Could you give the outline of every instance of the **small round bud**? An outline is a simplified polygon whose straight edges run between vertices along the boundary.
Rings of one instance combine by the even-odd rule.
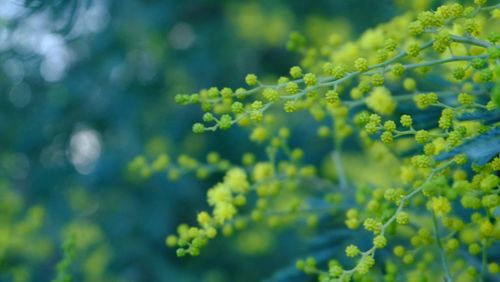
[[[226,115],[222,115],[220,119],[218,124],[219,124],[220,129],[221,129],[225,130],[230,128],[232,124],[232,119],[230,115],[224,114]]]
[[[386,131],[382,133],[380,138],[383,143],[385,144],[389,144],[393,143],[394,139],[393,134],[391,132],[387,131]]]
[[[418,130],[415,135],[415,139],[418,143],[423,144],[427,143],[429,141],[430,137],[430,133],[426,130]]]
[[[414,21],[409,24],[408,29],[411,35],[417,36],[418,35],[422,34],[424,31],[424,27],[420,21]]]
[[[391,132],[394,132],[396,129],[396,123],[394,122],[395,121],[389,120],[384,123],[384,130]]]
[[[368,70],[368,61],[364,58],[359,58],[354,61],[354,67],[357,71],[362,72]]]
[[[336,67],[335,65],[331,71],[331,75],[336,79],[339,79],[345,76],[347,72],[345,66],[341,65],[337,65]]]
[[[303,73],[302,75],[302,69],[298,66],[293,66],[290,70],[290,72],[289,72],[292,78],[296,79],[302,77]]]
[[[312,73],[307,73],[304,77],[303,79],[305,84],[308,86],[312,86],[316,84],[317,83],[317,79],[315,75]]]
[[[394,75],[399,76],[403,75],[405,71],[405,68],[402,64],[398,63],[397,63],[392,65],[391,70]]]
[[[408,46],[406,52],[407,50],[408,55],[412,57],[417,57],[420,53],[420,45],[417,43],[413,43]]]
[[[270,102],[274,102],[278,100],[279,100],[279,94],[277,90],[270,88],[266,88],[262,93],[263,97],[268,101]]]
[[[352,244],[348,246],[347,246],[345,250],[346,256],[350,257],[354,257],[358,255],[360,252],[359,248],[356,246]]]
[[[411,127],[412,125],[412,117],[409,115],[402,115],[400,119],[400,122],[402,126],[407,127]]]
[[[182,257],[186,256],[187,252],[185,249],[180,248],[178,249],[177,249],[176,253],[178,257]]]
[[[375,73],[371,78],[371,81],[374,86],[382,86],[384,83],[384,77],[383,75],[379,73]]]
[[[236,114],[240,114],[244,112],[244,107],[242,103],[240,102],[234,102],[231,106],[231,111]]]
[[[232,89],[231,89],[227,87],[223,88],[220,92],[221,96],[226,99],[231,98],[231,97],[233,93]]]
[[[394,255],[399,256],[397,257],[402,257],[405,253],[405,248],[403,246],[399,245],[395,247],[394,247],[393,251]]]
[[[409,215],[405,212],[399,212],[396,217],[396,221],[398,224],[405,225],[409,223]]]
[[[335,104],[339,102],[340,101],[339,96],[339,95],[336,91],[332,90],[330,90],[326,92],[325,97],[327,102],[331,104]]]
[[[245,82],[248,84],[246,85],[253,86],[257,85],[258,81],[258,79],[256,75],[254,74],[248,74],[245,78]]]
[[[195,123],[192,128],[192,131],[195,133],[199,134],[204,132],[205,130],[205,126],[201,123]]]
[[[385,236],[383,235],[378,235],[373,239],[373,243],[376,248],[382,248],[386,246],[387,242],[387,240]]]
[[[429,203],[431,208],[436,215],[439,216],[445,215],[451,211],[451,205],[448,199],[444,197],[440,196],[438,197],[433,197]]]
[[[448,108],[447,108],[442,111],[441,116],[438,122],[440,128],[445,130],[451,127],[453,123],[454,113],[452,109]]]
[[[296,103],[295,101],[286,101],[284,104],[284,111],[289,113],[294,112],[297,110]]]
[[[165,242],[168,247],[173,247],[177,246],[178,239],[177,236],[173,235],[169,235],[168,237],[167,235]]]
[[[396,50],[397,46],[397,42],[393,39],[391,38],[389,38],[385,40],[384,44],[384,48],[388,51],[392,52]]]
[[[294,82],[288,82],[285,87],[285,91],[289,94],[297,94],[299,91],[300,90],[298,84]]]
[[[454,78],[458,80],[462,80],[465,76],[465,69],[462,67],[457,67],[453,69],[452,74]]]
[[[414,91],[416,88],[416,81],[414,79],[410,78],[406,78],[403,82],[403,86],[405,90],[410,91]]]
[[[206,122],[210,122],[214,121],[214,117],[212,113],[208,112],[204,114],[203,117],[203,121]]]

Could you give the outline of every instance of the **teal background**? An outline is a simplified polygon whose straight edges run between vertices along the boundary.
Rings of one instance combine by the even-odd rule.
[[[46,209],[44,225],[37,235],[47,237],[53,248],[49,255],[41,260],[13,253],[0,262],[0,281],[13,281],[12,269],[19,266],[28,268],[32,281],[49,281],[54,275],[55,264],[60,260],[63,231],[69,224],[85,222],[99,228],[110,255],[104,271],[110,280],[125,281],[257,281],[282,277],[274,273],[291,274],[286,281],[301,280],[306,278],[293,270],[294,260],[311,252],[310,244],[293,230],[281,230],[276,245],[267,253],[251,256],[239,253],[232,239],[219,238],[206,248],[200,257],[177,259],[174,250],[165,248],[164,238],[181,222],[192,222],[196,212],[205,206],[204,192],[220,175],[203,182],[187,177],[176,183],[169,182],[163,174],[144,181],[130,178],[126,166],[136,155],[144,154],[151,159],[163,152],[175,157],[182,152],[201,159],[209,151],[219,151],[224,157],[237,162],[242,152],[256,149],[247,142],[247,132],[240,129],[194,137],[190,126],[202,116],[198,108],[177,106],[173,101],[174,94],[194,92],[209,86],[241,86],[246,73],[277,76],[286,74],[290,66],[300,63],[300,55],[286,51],[286,40],[289,32],[296,30],[306,33],[315,21],[329,21],[340,18],[350,22],[353,37],[367,28],[389,19],[399,11],[392,1],[359,0],[355,1],[199,1],[112,0],[26,1],[0,0],[0,180],[3,186],[19,195],[25,204],[23,210],[38,204]],[[238,17],[257,19],[256,27],[268,27],[273,20],[282,24],[282,30],[274,34],[258,28],[253,35],[244,34],[236,23]],[[77,252],[77,263],[71,268],[76,281],[88,280],[81,264],[91,251]],[[319,32],[335,33],[320,24]],[[257,11],[258,18],[247,11]]]

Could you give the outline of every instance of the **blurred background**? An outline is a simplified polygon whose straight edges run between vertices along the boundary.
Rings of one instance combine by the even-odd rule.
[[[406,1],[380,0],[339,1],[335,0],[302,1],[298,0],[237,1],[211,0],[176,1],[172,0],[0,0],[0,281],[50,281],[55,275],[55,266],[62,256],[62,243],[69,232],[78,232],[76,261],[71,268],[75,281],[278,281],[288,271],[292,272],[295,260],[311,251],[294,230],[283,230],[272,236],[265,230],[244,231],[233,238],[218,238],[196,258],[176,258],[174,250],[165,248],[165,238],[181,222],[192,222],[196,212],[205,206],[204,194],[216,178],[203,182],[189,176],[173,184],[162,174],[143,181],[130,177],[126,166],[137,155],[144,154],[151,159],[164,152],[174,158],[183,153],[201,159],[210,151],[219,151],[224,158],[238,162],[242,152],[253,149],[247,141],[248,132],[239,129],[193,137],[190,126],[202,117],[198,107],[180,107],[173,102],[174,94],[195,92],[202,88],[217,86],[239,87],[247,73],[256,73],[263,77],[276,77],[287,74],[289,67],[300,63],[302,55],[287,51],[286,42],[291,31],[300,31],[312,45],[319,45],[335,38],[345,40],[397,14]],[[298,273],[287,277],[287,281],[306,279]],[[257,236],[258,244],[248,249]]]

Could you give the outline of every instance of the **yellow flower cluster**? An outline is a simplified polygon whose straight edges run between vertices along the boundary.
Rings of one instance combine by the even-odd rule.
[[[245,194],[249,191],[250,185],[248,181],[246,172],[240,168],[233,168],[226,173],[223,183],[222,181],[207,191],[207,199],[208,203],[213,209],[211,214],[205,211],[198,213],[197,220],[200,227],[189,227],[186,225],[179,226],[177,236],[173,235],[168,236],[166,240],[166,244],[171,247],[178,246],[177,255],[182,256],[187,254],[194,255],[198,255],[201,247],[205,245],[208,240],[214,238],[217,234],[217,229],[224,226],[224,224],[233,219],[237,212],[237,207],[242,206],[246,204],[246,199]]]
[[[228,171],[223,181],[209,190],[207,196],[212,213],[204,212],[197,217],[201,227],[181,227],[178,237],[168,237],[167,244],[180,246],[180,254],[197,254],[198,249],[221,228],[226,233],[232,233],[223,225],[236,220],[234,226],[244,226],[245,222],[237,220],[238,206],[245,204],[249,189],[248,172],[258,198],[250,216],[252,220],[273,227],[293,222],[308,197],[313,193],[309,187],[319,188],[333,180],[339,188],[323,197],[329,208],[346,198],[346,208],[339,208],[346,217],[344,223],[352,232],[361,226],[373,234],[372,246],[363,251],[359,248],[367,242],[346,245],[345,255],[359,258],[352,268],[344,269],[338,261],[329,261],[327,270],[320,270],[314,258],[299,261],[296,266],[308,274],[317,275],[321,281],[360,281],[373,267],[386,268],[372,273],[379,281],[396,281],[398,275],[411,282],[416,273],[438,261],[442,261],[442,272],[424,275],[427,280],[448,280],[456,275],[463,281],[473,281],[489,269],[492,274],[498,272],[498,265],[485,261],[481,274],[474,267],[464,272],[458,271],[466,261],[456,252],[464,247],[473,256],[489,252],[488,247],[499,238],[500,222],[494,212],[500,205],[498,172],[500,168],[500,157],[492,158],[498,129],[495,119],[500,103],[498,59],[500,55],[498,27],[500,10],[498,5],[487,6],[486,1],[478,0],[473,7],[453,2],[427,11],[413,10],[386,23],[366,31],[356,40],[344,43],[332,39],[324,46],[307,46],[301,36],[294,32],[287,46],[306,55],[301,65],[290,68],[288,75],[267,83],[251,73],[245,80],[250,89],[206,89],[192,95],[179,95],[176,100],[182,104],[199,103],[205,113],[202,121],[192,129],[198,133],[229,128],[234,125],[250,128],[250,139],[265,148],[267,159],[244,161],[245,169],[225,167]],[[300,162],[307,158],[307,151],[288,148],[289,130],[278,130],[291,114],[310,114],[319,125],[313,129],[323,141],[332,141],[332,151],[321,166],[300,166]],[[386,247],[391,247],[395,257],[405,265],[405,273],[396,274],[388,259],[380,262],[375,253]],[[163,159],[152,168],[139,159],[132,167],[146,176],[159,168],[169,167]],[[317,226],[319,211],[303,211],[308,226]],[[369,167],[370,160],[376,163],[372,179],[366,180],[361,177]],[[344,147],[355,151],[354,156],[339,157]],[[454,210],[459,205],[472,213],[469,217]],[[183,165],[189,169],[197,169],[200,165],[187,162]],[[272,207],[281,211],[280,216],[268,214]],[[392,246],[391,236],[398,236],[400,244]],[[348,170],[344,171],[344,163],[356,163]],[[420,7],[424,1],[409,1]],[[351,142],[357,136],[361,142]],[[437,248],[423,248],[432,244]],[[362,208],[349,205],[354,202]],[[307,178],[305,183],[297,180]]]

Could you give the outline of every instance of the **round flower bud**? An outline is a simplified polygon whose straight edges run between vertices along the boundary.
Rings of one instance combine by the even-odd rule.
[[[453,122],[454,114],[453,110],[449,108],[447,108],[443,110],[440,118],[438,123],[440,128],[445,130],[451,127]]]
[[[348,246],[347,246],[345,250],[346,256],[350,257],[354,257],[358,255],[360,252],[359,248],[356,246],[352,244]]]
[[[394,138],[391,132],[387,131],[386,131],[382,133],[380,138],[383,143],[385,144],[389,144],[393,143],[394,139]]]
[[[411,127],[412,125],[412,117],[409,115],[402,115],[400,119],[400,122],[402,126],[407,127]]]
[[[414,166],[418,168],[427,168],[431,166],[433,162],[433,159],[426,155],[416,155],[411,158],[411,161]]]
[[[492,81],[493,77],[493,71],[489,69],[485,69],[481,71],[479,77],[479,82],[487,82]]]
[[[296,79],[302,77],[302,69],[298,66],[293,66],[290,70],[290,72],[289,72],[292,78]]]
[[[370,231],[376,234],[380,233],[382,226],[382,224],[376,220],[372,218],[366,218],[363,224],[364,228],[368,231]]]
[[[418,130],[415,135],[415,139],[418,143],[423,144],[429,141],[430,137],[430,135],[428,131],[424,130]]]
[[[386,246],[387,242],[387,241],[386,237],[382,235],[378,235],[373,239],[373,243],[376,248],[382,248]]]
[[[165,242],[168,247],[173,247],[177,246],[178,239],[177,236],[173,235],[169,235],[168,237],[167,235]]]
[[[253,86],[257,85],[258,81],[258,79],[256,75],[254,74],[248,74],[245,78],[245,82],[248,84],[246,85]]]
[[[399,245],[395,247],[394,247],[393,251],[394,255],[399,256],[397,257],[402,257],[405,253],[405,248],[403,246]]]
[[[274,102],[278,100],[279,98],[279,94],[277,90],[271,88],[267,88],[263,90],[262,94],[265,99],[270,102]]]
[[[326,92],[325,97],[327,102],[331,104],[335,104],[339,102],[340,101],[339,96],[339,95],[336,91],[332,90],[330,90]]]
[[[436,146],[432,143],[427,143],[429,144],[424,145],[424,154],[430,156],[435,154],[436,150]]]
[[[368,70],[368,61],[364,58],[359,58],[354,61],[354,67],[357,71],[362,72]]]
[[[487,220],[483,220],[480,225],[480,234],[485,237],[490,237],[494,232],[494,227],[492,223],[489,220],[485,219]]]
[[[318,136],[322,138],[326,138],[330,136],[330,128],[327,126],[320,126],[322,127],[318,128],[317,132]]]
[[[195,133],[199,134],[204,132],[205,130],[205,126],[201,123],[195,123],[192,128],[192,131]]]
[[[375,73],[371,78],[371,81],[374,86],[382,86],[384,83],[384,77],[383,75],[379,73]]]
[[[483,69],[485,66],[487,62],[486,61],[486,60],[480,58],[476,58],[472,60],[471,64],[473,68],[478,69]]]
[[[452,74],[454,78],[458,80],[462,80],[465,76],[465,69],[462,67],[457,67],[453,69]]]
[[[471,95],[466,93],[460,93],[457,98],[458,102],[462,105],[469,106],[473,104],[474,102],[474,96]]]
[[[203,117],[203,121],[206,122],[210,122],[214,121],[214,117],[212,113],[208,112],[204,114]]]
[[[178,249],[177,249],[176,253],[177,257],[182,257],[186,256],[187,252],[185,249],[180,248]]]
[[[389,120],[384,123],[384,130],[391,132],[394,132],[396,129],[396,123],[394,122],[395,121]]]
[[[411,43],[407,48],[406,52],[407,52],[409,56],[413,57],[417,57],[420,53],[420,45],[417,43]]]
[[[500,196],[499,196],[495,194],[490,194],[492,195],[486,195],[482,197],[482,205],[486,208],[493,208],[499,205],[500,201]]]
[[[345,76],[347,72],[345,66],[341,65],[338,65],[332,68],[334,69],[331,70],[331,74],[335,79],[339,79]]]
[[[496,59],[500,58],[500,48],[496,47],[492,47],[488,48],[488,54],[491,59]]]
[[[389,55],[388,51],[384,49],[381,49],[377,50],[377,61],[378,63],[382,63],[382,62],[386,61]]]
[[[289,113],[294,112],[297,110],[296,103],[295,101],[286,101],[284,104],[284,111]]]
[[[289,94],[294,94],[298,93],[300,89],[299,88],[298,84],[294,82],[288,82],[285,87],[285,91]]]
[[[403,82],[403,86],[405,90],[410,91],[414,91],[416,88],[416,81],[414,79],[410,78],[406,78]]]
[[[493,174],[491,174],[487,176],[480,182],[480,187],[482,191],[489,193],[495,187],[499,185],[500,179],[499,177]]]
[[[488,264],[488,271],[492,274],[494,275],[500,272],[500,267],[497,262],[492,262]]]
[[[240,102],[234,102],[231,106],[231,111],[235,113],[236,114],[240,114],[244,112],[244,107],[242,103]]]
[[[228,99],[226,98],[231,98],[231,97],[233,93],[232,89],[231,89],[227,87],[223,88],[220,92],[220,93],[222,97]]]
[[[435,197],[431,199],[430,204],[430,206],[433,211],[437,216],[441,216],[446,214],[450,212],[451,210],[451,205],[448,199],[444,197],[440,196],[439,197]]]
[[[223,114],[220,119],[218,124],[219,124],[220,129],[221,129],[225,130],[230,128],[232,124],[232,119],[230,115],[226,114]]]
[[[408,29],[411,35],[416,36],[422,34],[424,31],[424,27],[420,21],[414,21],[409,24]]]
[[[475,255],[479,254],[481,251],[481,247],[480,245],[476,243],[473,243],[468,246],[468,250],[470,254]]]
[[[409,223],[409,215],[405,212],[399,212],[396,217],[396,221],[398,224],[405,225]]]
[[[397,42],[393,39],[391,38],[387,38],[384,43],[384,47],[386,50],[391,52],[396,50],[397,46]]]
[[[451,238],[446,244],[446,249],[450,251],[454,251],[458,249],[460,245],[460,243],[457,239],[453,238]]]
[[[392,65],[391,70],[394,75],[399,76],[403,75],[405,70],[405,68],[402,64],[398,63],[396,63]]]
[[[317,83],[317,79],[315,75],[312,73],[307,73],[304,77],[303,79],[305,84],[308,86],[311,86],[316,84]]]
[[[406,264],[410,264],[414,262],[414,256],[410,254],[406,254],[405,256],[404,254],[403,261]]]
[[[366,105],[371,109],[380,114],[387,115],[392,114],[396,107],[396,103],[393,98],[390,92],[387,88],[383,87],[375,87],[365,101]]]

